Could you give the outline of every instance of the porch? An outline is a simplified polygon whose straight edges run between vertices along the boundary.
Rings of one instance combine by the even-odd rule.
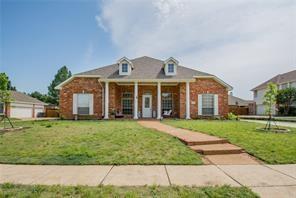
[[[186,117],[186,119],[190,119],[189,99],[189,82],[111,82],[105,81],[102,93],[103,102],[102,103],[102,114],[104,119],[123,118],[129,118],[138,119],[142,118],[149,119],[153,118],[156,119],[160,119],[164,116],[169,117]]]

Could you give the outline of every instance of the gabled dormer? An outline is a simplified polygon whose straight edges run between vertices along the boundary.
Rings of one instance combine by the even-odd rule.
[[[177,69],[179,62],[175,59],[172,57],[171,57],[164,62],[164,67],[165,75],[169,76],[173,76],[177,74]]]
[[[132,63],[128,58],[124,57],[120,59],[120,61],[119,59],[117,63],[119,68],[119,75],[130,75],[133,68],[133,64]]]

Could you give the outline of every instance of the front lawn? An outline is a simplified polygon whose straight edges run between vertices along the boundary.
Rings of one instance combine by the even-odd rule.
[[[0,163],[21,164],[59,164],[63,165],[76,164],[118,164],[122,165],[131,164],[202,164],[200,156],[181,143],[178,139],[163,133],[142,127],[134,121],[34,121],[26,122],[15,122],[15,125],[26,126],[31,127],[25,130],[5,133],[0,133]]]
[[[156,186],[148,187],[125,187],[103,186],[93,187],[79,186],[75,187],[49,186],[32,186],[22,185],[4,184],[0,186],[0,197],[45,197],[43,198],[52,197],[78,197],[76,198],[85,197],[152,197],[166,197],[170,198],[179,197],[193,197],[206,198],[210,197],[231,198],[254,198],[258,196],[246,187],[231,187],[227,186],[217,187],[179,187],[175,186],[171,187],[160,187]]]
[[[291,128],[291,132],[287,133],[274,133],[260,132],[256,130],[256,127],[265,126],[261,124],[244,122],[236,121],[222,121],[214,120],[210,121],[202,120],[192,120],[188,121],[184,120],[165,120],[164,123],[177,127],[181,128],[185,128],[205,133],[216,136],[222,137],[228,139],[232,143],[242,147],[249,153],[266,162],[270,164],[283,164],[296,163],[296,128]]]

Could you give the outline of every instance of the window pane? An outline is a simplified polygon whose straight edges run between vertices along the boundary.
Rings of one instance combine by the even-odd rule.
[[[145,105],[145,108],[150,108],[150,98],[149,97],[145,97],[145,103],[144,101]]]
[[[81,115],[89,115],[89,107],[78,107],[78,114]]]
[[[132,97],[132,93],[130,92],[124,92],[122,95],[122,113],[125,114],[132,114],[133,111],[132,106],[133,102]]]
[[[78,107],[89,107],[89,95],[87,94],[78,94]]]
[[[4,112],[4,104],[2,103],[0,103],[0,114],[3,114]]]
[[[124,63],[122,65],[122,72],[128,72],[128,64]]]
[[[214,95],[212,94],[203,94],[202,97],[202,114],[205,115],[214,115]]]
[[[174,71],[174,64],[168,64],[168,71],[169,73],[173,73]]]
[[[167,111],[172,110],[173,106],[172,93],[162,93],[162,111]]]

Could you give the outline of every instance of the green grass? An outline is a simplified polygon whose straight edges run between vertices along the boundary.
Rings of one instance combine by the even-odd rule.
[[[270,164],[283,164],[296,163],[296,128],[290,128],[292,132],[286,133],[272,133],[257,131],[256,127],[264,126],[264,125],[255,123],[251,123],[239,121],[220,121],[214,120],[210,121],[200,120],[193,120],[189,121],[183,120],[165,120],[164,123],[177,127],[181,128],[185,128],[193,130],[228,139],[232,143],[242,147],[249,153],[266,162]]]
[[[178,197],[191,197],[206,198],[210,197],[229,198],[254,198],[258,196],[246,187],[231,187],[227,186],[217,187],[179,187],[175,186],[171,187],[161,187],[157,186],[147,187],[123,187],[105,186],[91,187],[81,186],[73,187],[51,186],[34,186],[20,185],[4,184],[0,186],[0,197],[41,197],[45,198],[50,197],[71,197],[75,198],[86,197],[90,198],[95,197],[167,197],[171,198]]]
[[[114,164],[118,165],[137,164],[202,164],[200,156],[185,146],[176,138],[160,132],[142,127],[136,121],[34,121],[36,122],[28,121],[26,122],[14,122],[18,126],[26,126],[31,128],[21,131],[17,131],[5,133],[0,133],[0,163],[21,164],[50,164],[71,165],[100,164],[105,165]]]

